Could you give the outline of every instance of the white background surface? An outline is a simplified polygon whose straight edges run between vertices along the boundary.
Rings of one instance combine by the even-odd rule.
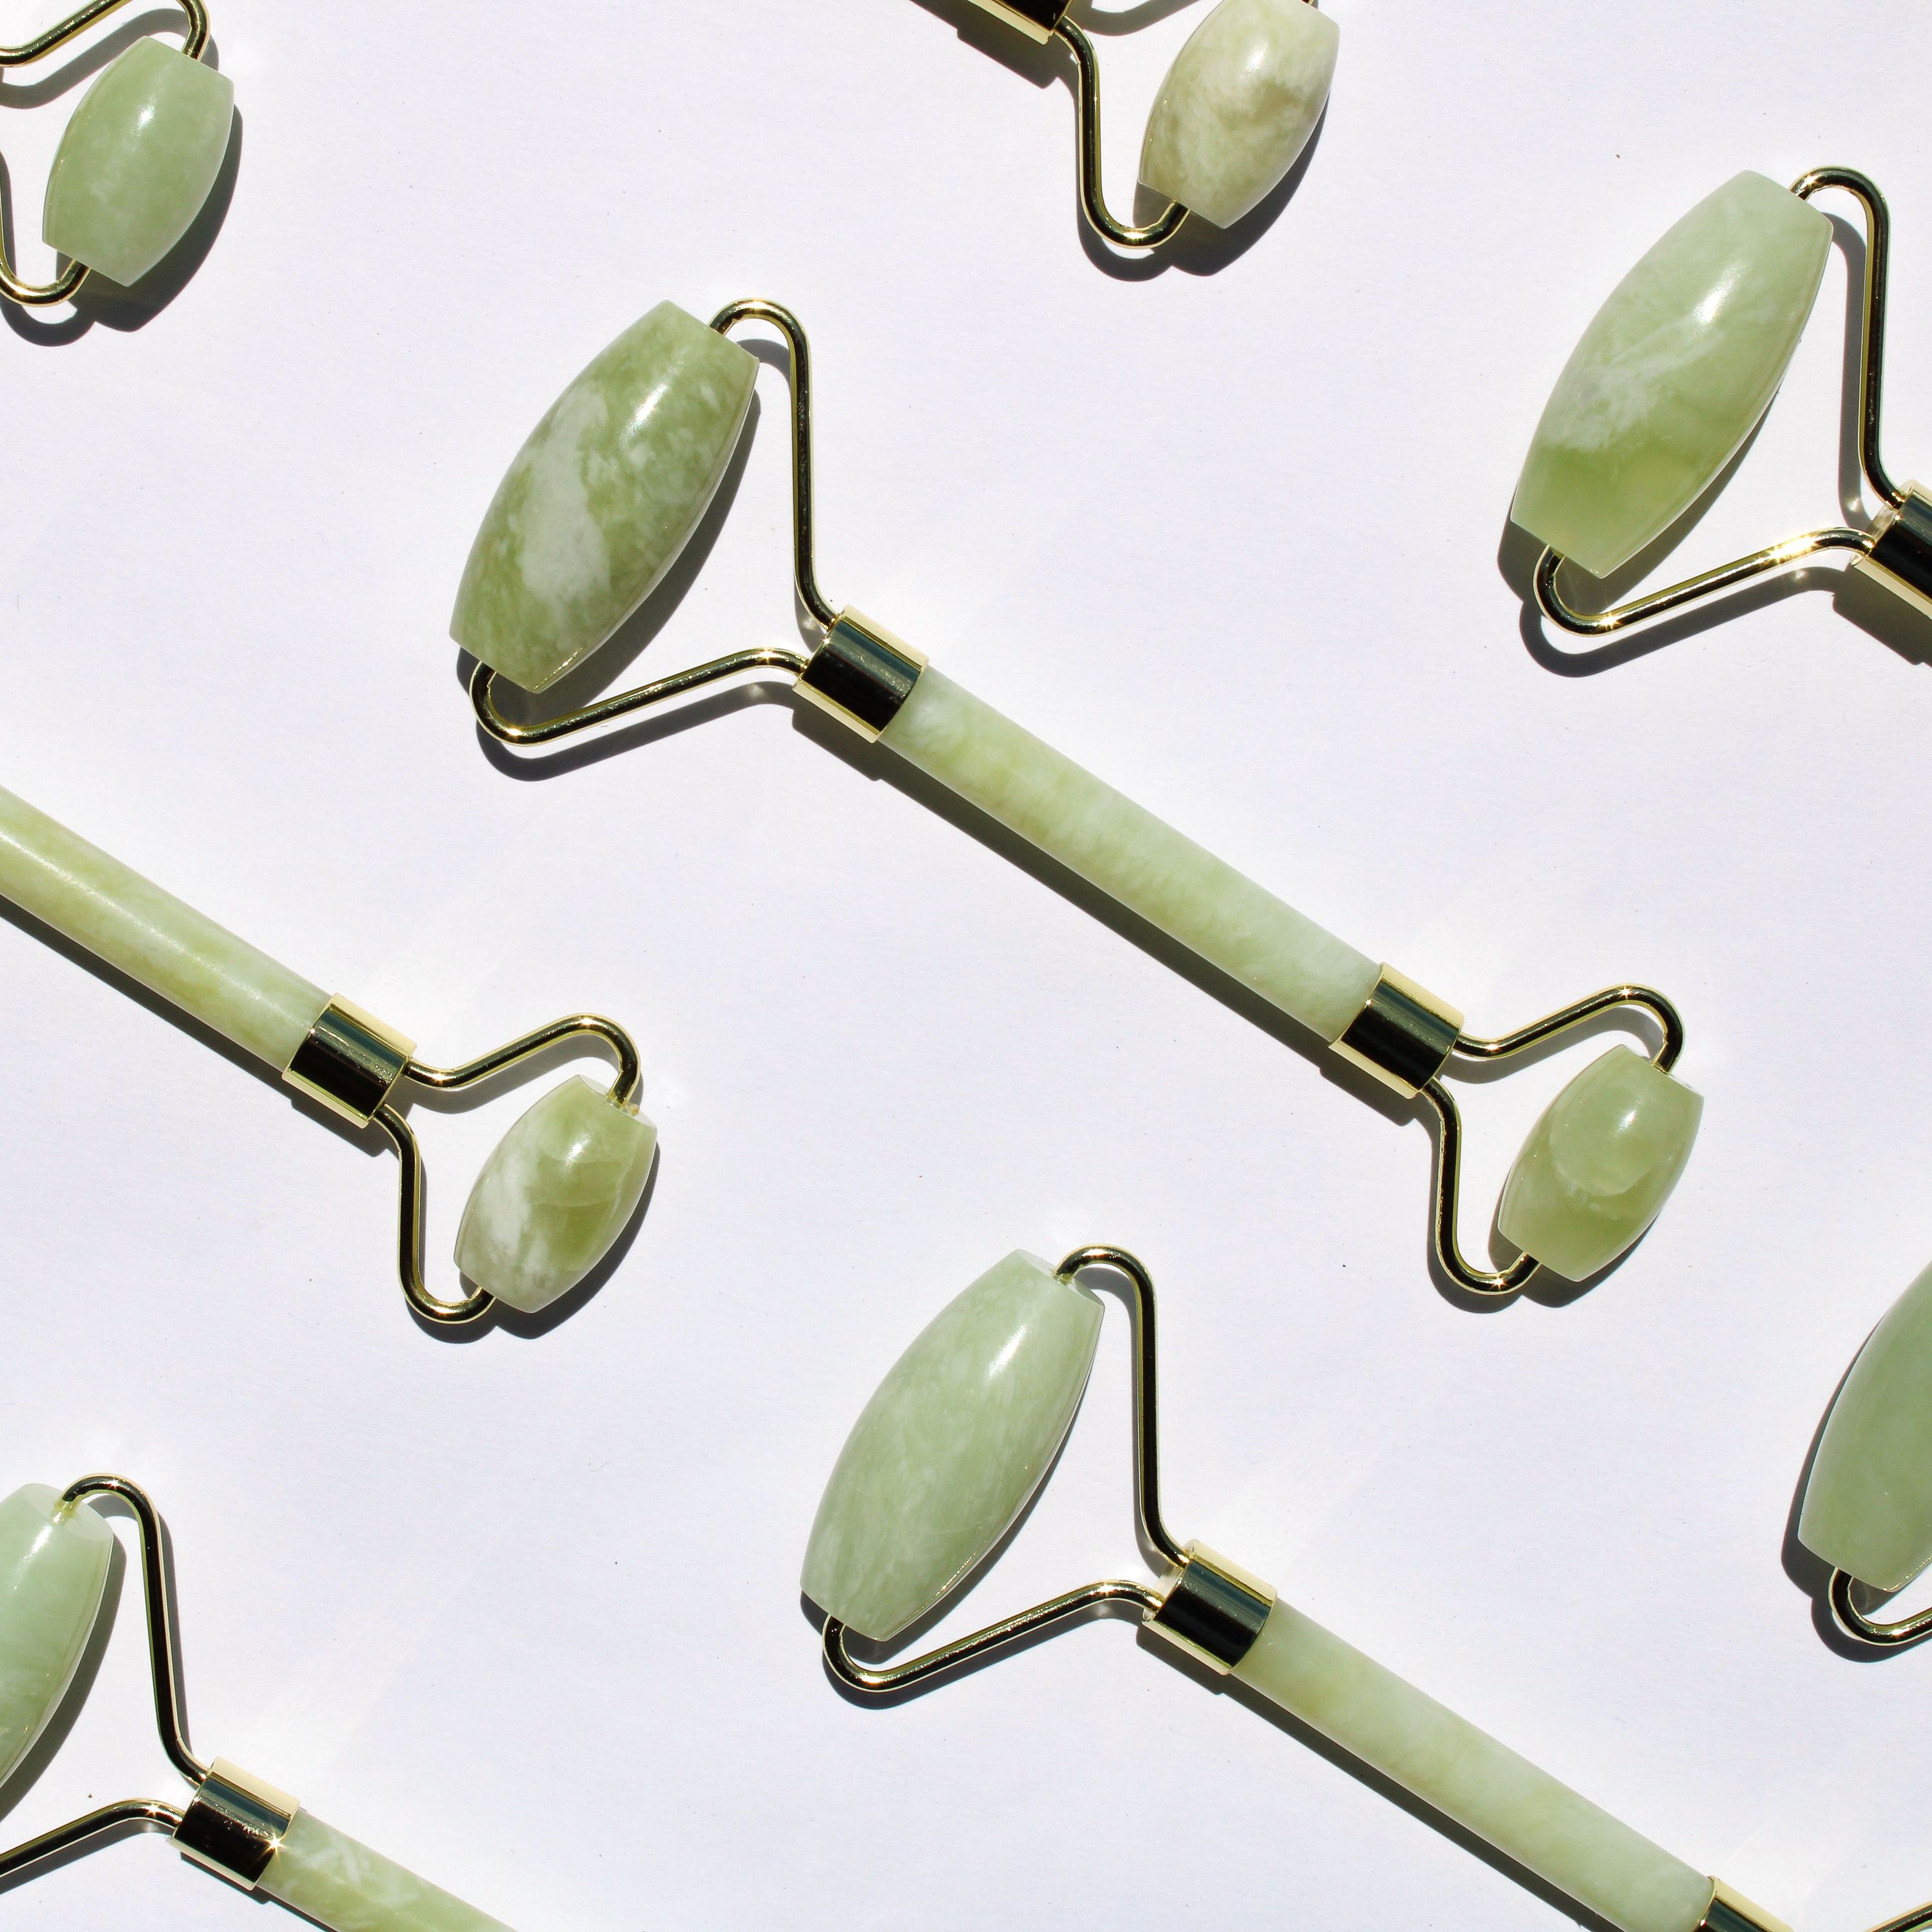
[[[1932,16],[1892,0],[1336,1],[1342,64],[1305,180],[1271,226],[1220,270],[1102,269],[1083,250],[1063,84],[991,26],[956,32],[964,1],[322,8],[218,0],[245,134],[225,224],[170,304],[139,328],[8,316],[4,782],[448,1060],[580,1006],[640,1034],[663,1135],[650,1210],[603,1292],[550,1334],[420,1332],[389,1272],[394,1162],[11,924],[1,1300],[8,1484],[109,1466],[151,1486],[176,1540],[194,1736],[519,1928],[1562,1923],[1564,1910],[1112,1625],[1072,1634],[892,1711],[857,1708],[830,1688],[794,1580],[817,1496],[850,1420],[891,1358],[943,1301],[1016,1246],[1131,1246],[1163,1292],[1168,1512],[1304,1607],[1698,1864],[1804,1927],[1852,1928],[1932,1892],[1932,1649],[1862,1666],[1832,1654],[1782,1546],[1795,1486],[1825,1405],[1868,1327],[1932,1253],[1924,974],[1932,632],[1888,643],[1809,592],[1764,602],[1594,674],[1526,646],[1500,569],[1507,506],[1550,383],[1602,296],[1690,203],[1738,170],[1864,167],[1892,196],[1898,229],[1887,452],[1901,476],[1932,463],[1932,136],[1923,110]],[[1618,977],[1682,1004],[1687,1079],[1708,1096],[1700,1151],[1654,1236],[1590,1293],[1484,1314],[1453,1304],[1425,1266],[1427,1142],[859,758],[830,757],[782,698],[520,778],[484,754],[466,720],[448,607],[496,478],[570,375],[646,307],[669,296],[700,315],[748,293],[785,301],[816,351],[820,567],[952,674],[1329,923],[1502,1028]],[[1784,392],[1742,470],[1678,555],[1686,567],[1834,520],[1844,265],[1835,255]],[[1124,1352],[1115,1328],[1071,1448],[1030,1526],[946,1631],[1099,1574],[1132,1574]],[[791,635],[780,388],[705,568],[643,660],[668,668]],[[91,1802],[179,1789],[152,1738],[131,1588],[91,1702],[6,1821],[25,1837]],[[122,1846],[6,1900],[10,1922],[46,1929],[262,1923],[160,1844]],[[1512,1149],[1580,1054],[1468,1089],[1473,1239]],[[1117,200],[1130,196],[1138,129],[1198,5],[1104,42]],[[446,1287],[454,1216],[485,1148],[544,1081],[468,1113],[417,1109],[434,1180],[431,1247]],[[45,272],[37,207],[76,85],[4,118],[25,266]]]

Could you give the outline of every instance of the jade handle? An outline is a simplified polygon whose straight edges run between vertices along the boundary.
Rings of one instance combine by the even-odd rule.
[[[1232,1670],[1234,1677],[1623,1932],[1698,1932],[1712,1902],[1713,1882],[1286,1604],[1276,1601],[1250,1652]]]
[[[0,896],[278,1070],[286,1066],[328,1003],[328,994],[15,796],[0,789]]]
[[[257,1886],[260,1891],[334,1932],[511,1932],[502,1922],[472,1908],[302,1810],[295,1814]]]
[[[1378,964],[1350,946],[928,666],[879,739],[892,752],[1331,1044],[1346,1031],[1364,1006],[1378,978]]]

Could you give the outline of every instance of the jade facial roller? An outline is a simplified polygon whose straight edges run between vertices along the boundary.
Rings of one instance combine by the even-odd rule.
[[[1538,428],[1514,496],[1511,520],[1545,545],[1534,572],[1535,596],[1545,616],[1570,632],[1600,635],[1667,613],[1828,549],[1850,552],[1850,568],[1932,616],[1932,497],[1916,484],[1895,484],[1880,460],[1880,430],[1889,232],[1887,206],[1874,182],[1849,168],[1825,167],[1808,172],[1786,190],[1761,174],[1743,172],[1702,201],[1658,242],[1610,296],[1565,365]],[[1822,279],[1833,231],[1812,199],[1828,188],[1848,191],[1862,206],[1867,232],[1857,445],[1862,474],[1882,507],[1867,529],[1832,526],[1808,531],[1666,589],[1601,611],[1576,609],[1562,595],[1558,574],[1568,562],[1599,579],[1612,576],[1666,532],[1720,478],[1769,406],[1793,355]]]
[[[611,1247],[638,1207],[651,1164],[656,1130],[636,1111],[640,1071],[634,1042],[615,1022],[591,1014],[566,1017],[457,1068],[439,1069],[416,1060],[412,1042],[349,1001],[332,997],[10,794],[0,790],[0,895],[276,1070],[290,1088],[358,1127],[378,1126],[395,1147],[401,1167],[398,1270],[412,1307],[428,1321],[448,1325],[472,1322],[497,1300],[524,1312],[541,1310],[581,1280]],[[472,1288],[458,1300],[441,1300],[424,1286],[421,1263],[423,1158],[400,1103],[405,1085],[446,1092],[473,1087],[556,1045],[578,1038],[598,1040],[616,1057],[618,1074],[608,1092],[577,1076],[543,1096],[510,1128],[479,1174],[460,1226],[455,1260]]]
[[[1162,1646],[1270,1702],[1622,1932],[1786,1932],[1780,1922],[1648,1840],[1310,1620],[1238,1565],[1198,1543],[1178,1544],[1163,1522],[1158,1498],[1154,1292],[1144,1266],[1124,1251],[1098,1246],[1076,1250],[1055,1269],[1023,1252],[1007,1256],[941,1311],[895,1364],[860,1416],[838,1457],[812,1530],[802,1580],[805,1594],[826,1614],[824,1654],[837,1679],[863,1695],[899,1695],[1094,1613],[1131,1615]],[[887,1646],[940,1604],[998,1547],[1052,1467],[1080,1403],[1097,1347],[1102,1306],[1078,1279],[1088,1268],[1108,1268],[1124,1280],[1134,1314],[1136,1507],[1145,1552],[1167,1573],[1160,1584],[1110,1580],[1070,1592],[904,1664],[874,1666],[852,1656],[849,1636]],[[1932,1924],[1931,1906],[1886,1930]]]
[[[1913,1282],[1869,1336],[1838,1390],[1816,1447],[1796,1531],[1801,1543],[1832,1568],[1827,1595],[1840,1628],[1864,1642],[1879,1647],[1899,1647],[1932,1634],[1932,1611],[1888,1623],[1870,1618],[1859,1598],[1890,1595],[1904,1588],[1932,1563],[1932,1268]]]
[[[0,254],[0,292],[23,305],[56,304],[74,296],[92,271],[124,286],[140,281],[182,241],[215,184],[227,152],[233,118],[233,83],[204,62],[209,26],[203,0],[180,0],[188,28],[179,51],[150,36],[136,41],[104,70],[83,97],[64,131],[50,175],[44,217],[44,238],[68,263],[50,284],[24,283]],[[93,0],[76,13],[22,46],[0,49],[0,72],[44,58],[128,1]]]
[[[1435,1174],[1434,1241],[1442,1269],[1464,1290],[1486,1296],[1514,1292],[1540,1264],[1574,1281],[1604,1269],[1643,1232],[1675,1185],[1698,1126],[1702,1101],[1669,1075],[1683,1040],[1678,1015],[1660,994],[1630,985],[1607,989],[1499,1039],[1474,1036],[1450,1004],[1335,938],[929,667],[923,656],[851,607],[835,610],[818,587],[813,556],[808,345],[794,316],[773,303],[747,300],[726,308],[709,328],[670,303],[657,307],[604,350],[555,403],[509,467],[476,540],[457,598],[452,634],[478,662],[470,688],[482,728],[512,746],[542,745],[746,672],[790,671],[802,696],[867,741],[940,783],[1294,1020],[1401,1096],[1425,1100],[1441,1118]],[[776,327],[790,348],[795,581],[798,599],[822,638],[810,655],[772,646],[742,651],[543,722],[518,723],[498,707],[497,679],[541,692],[602,644],[658,583],[700,521],[745,425],[758,363],[727,333],[749,320]],[[1613,1008],[1644,1008],[1660,1030],[1653,1057],[1616,1047],[1580,1072],[1545,1113],[1516,1160],[1502,1198],[1500,1228],[1520,1253],[1499,1271],[1474,1268],[1456,1238],[1460,1116],[1443,1076],[1453,1061],[1494,1061],[1519,1054]]]
[[[0,1856],[0,1882],[46,1861],[74,1854],[131,1830],[165,1830],[188,1858],[223,1879],[278,1901],[332,1932],[506,1932],[506,1928],[327,1825],[280,1790],[220,1758],[205,1765],[190,1750],[179,1694],[173,1612],[159,1519],[147,1495],[124,1477],[104,1474],[82,1479],[58,1495],[45,1486],[26,1486],[0,1502],[0,1780],[13,1775],[64,1700],[102,1609],[115,1535],[89,1498],[119,1498],[138,1524],[154,1698],[160,1739],[171,1762],[194,1789],[186,1808],[146,1798],[107,1804]]]
[[[1221,0],[1195,30],[1166,75],[1146,127],[1139,168],[1140,182],[1167,205],[1145,225],[1123,224],[1107,208],[1102,184],[1100,88],[1097,59],[1089,38],[1069,16],[1071,0],[977,0],[985,10],[1042,44],[1058,38],[1072,53],[1078,126],[1078,187],[1084,218],[1106,240],[1124,248],[1154,248],[1172,237],[1190,214],[1226,230],[1252,211],[1294,167],[1319,121],[1328,100],[1336,59],[1340,30],[1308,0]]]

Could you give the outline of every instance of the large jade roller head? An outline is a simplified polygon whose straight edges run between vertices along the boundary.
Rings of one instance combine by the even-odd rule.
[[[1179,1544],[1166,1528],[1159,1503],[1154,1286],[1143,1264],[1121,1250],[1094,1246],[1070,1254],[1056,1270],[1025,1253],[1009,1256],[940,1312],[893,1366],[861,1414],[838,1457],[811,1532],[802,1580],[806,1595],[824,1612],[824,1656],[835,1678],[862,1696],[899,1696],[1097,1613],[1136,1617],[1156,1652],[1185,1658],[1211,1682],[1229,1677],[1288,1713],[1621,1932],[1787,1932],[1778,1921],[1671,1855],[1281,1600],[1272,1587],[1201,1543]],[[1052,1466],[1085,1389],[1102,1321],[1100,1305],[1079,1279],[1090,1268],[1110,1270],[1132,1312],[1135,1378],[1135,1489],[1138,1540],[1162,1580],[1107,1580],[1070,1591],[904,1662],[862,1661],[852,1652],[854,1637],[878,1652],[926,1616],[994,1553]]]
[[[1826,167],[1804,174],[1788,190],[1760,173],[1743,172],[1707,196],[1668,231],[1609,296],[1564,369],[1536,431],[1511,508],[1512,521],[1545,546],[1534,572],[1534,592],[1545,616],[1572,633],[1600,635],[1680,608],[1828,549],[1850,551],[1851,567],[1932,616],[1932,496],[1916,484],[1896,484],[1883,466],[1878,448],[1890,229],[1886,201],[1870,180],[1850,169]],[[1862,208],[1867,235],[1858,428],[1860,466],[1880,508],[1864,528],[1816,528],[1638,599],[1598,611],[1567,601],[1558,580],[1566,562],[1598,579],[1612,578],[1667,533],[1706,494],[1742,447],[1775,395],[1816,298],[1832,238],[1831,222],[1811,202],[1827,188],[1848,191]]]
[[[470,1323],[498,1304],[526,1314],[542,1310],[584,1280],[612,1248],[639,1207],[652,1162],[656,1130],[637,1112],[641,1071],[634,1042],[616,1023],[592,1013],[568,1016],[454,1068],[419,1060],[412,1041],[350,1001],[330,995],[9,792],[0,790],[0,895],[257,1059],[303,1098],[356,1128],[378,1130],[395,1148],[400,1165],[398,1268],[410,1304],[424,1321],[444,1325]],[[425,1287],[421,1262],[424,1162],[404,1109],[410,1094],[473,1088],[554,1048],[591,1042],[614,1057],[617,1073],[608,1090],[574,1076],[542,1098],[509,1129],[479,1173],[461,1220],[454,1257],[470,1286],[455,1298],[441,1298]]]
[[[1870,1334],[1840,1385],[1819,1440],[1806,1485],[1797,1533],[1804,1546],[1832,1568],[1827,1594],[1840,1628],[1864,1642],[1882,1647],[1902,1647],[1932,1634],[1932,1612],[1888,1623],[1868,1616],[1869,1598],[1889,1595],[1907,1586],[1932,1563],[1932,1268],[1913,1282]]]
[[[46,285],[25,283],[14,273],[0,245],[0,293],[21,304],[43,305],[69,299],[92,272],[124,286],[140,281],[184,238],[218,178],[228,151],[233,119],[233,84],[204,60],[210,28],[203,0],[179,0],[188,22],[185,40],[178,50],[150,36],[135,41],[98,76],[81,100],[64,132],[49,176],[44,218],[44,239],[67,260],[62,273]],[[0,48],[0,72],[44,58],[128,1],[92,0],[90,4],[21,46]]]
[[[1308,0],[1220,0],[1193,32],[1164,79],[1144,134],[1139,182],[1166,203],[1145,225],[1124,224],[1107,208],[1102,185],[1099,65],[1090,39],[1070,16],[1072,0],[977,0],[986,11],[1041,44],[1058,40],[1072,53],[1078,126],[1078,187],[1084,216],[1097,232],[1122,248],[1154,248],[1172,237],[1190,214],[1226,230],[1252,212],[1290,173],[1321,119],[1333,81],[1340,30]]]
[[[1498,1038],[1469,1032],[1456,1007],[1319,926],[934,669],[922,654],[853,607],[834,607],[817,581],[812,522],[812,409],[808,344],[796,316],[770,302],[739,301],[706,324],[668,303],[652,310],[596,358],[554,404],[510,465],[476,537],[457,594],[452,634],[477,661],[470,689],[479,726],[502,744],[539,746],[744,674],[790,673],[797,695],[864,740],[959,796],[1316,1036],[1360,1071],[1438,1116],[1432,1242],[1443,1276],[1463,1292],[1488,1297],[1514,1292],[1539,1266],[1578,1281],[1608,1266],[1643,1233],[1676,1183],[1697,1127],[1702,1102],[1670,1074],[1683,1042],[1681,1022],[1667,999],[1642,986],[1612,986]],[[744,650],[559,716],[532,723],[506,716],[495,694],[500,679],[538,693],[594,652],[658,585],[702,518],[743,431],[758,364],[730,334],[751,322],[775,328],[790,351],[794,590],[817,642],[808,654],[786,645]],[[1615,1048],[1584,1070],[1553,1102],[1518,1159],[1504,1192],[1499,1226],[1517,1255],[1491,1268],[1471,1263],[1456,1239],[1461,1120],[1445,1076],[1452,1068],[1523,1055],[1603,1014],[1645,1013],[1655,1036],[1648,1054]]]
[[[192,1788],[187,1805],[141,1798],[103,1805],[0,1856],[0,1883],[46,1862],[73,1856],[135,1831],[165,1832],[189,1860],[242,1888],[278,1901],[332,1932],[507,1932],[508,1929],[322,1822],[285,1792],[222,1759],[204,1763],[190,1750],[182,1702],[174,1610],[160,1520],[146,1494],[122,1476],[86,1477],[62,1493],[30,1485],[0,1502],[0,1778],[13,1772],[65,1696],[100,1615],[115,1536],[94,1502],[118,1502],[133,1517],[138,1534],[154,1707],[161,1742],[172,1764]]]

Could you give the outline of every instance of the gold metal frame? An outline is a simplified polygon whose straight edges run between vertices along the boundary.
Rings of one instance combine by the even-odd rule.
[[[180,1693],[180,1666],[174,1638],[174,1612],[159,1516],[147,1494],[124,1477],[104,1473],[85,1478],[70,1486],[61,1498],[63,1509],[76,1508],[89,1496],[112,1495],[128,1504],[138,1527],[154,1711],[160,1741],[171,1763],[195,1790],[186,1809],[158,1800],[135,1799],[101,1807],[0,1855],[0,1883],[45,1861],[88,1849],[130,1828],[165,1829],[194,1862],[250,1888],[266,1866],[296,1805],[284,1794],[220,1760],[203,1765],[190,1750]]]
[[[1834,1619],[1842,1632],[1857,1641],[1876,1648],[1897,1649],[1912,1646],[1932,1633],[1932,1609],[1909,1617],[1887,1622],[1867,1616],[1857,1601],[1858,1593],[1868,1587],[1845,1570],[1833,1569],[1826,1593]]]
[[[1868,177],[1850,168],[1828,166],[1811,170],[1792,184],[1792,193],[1807,200],[1826,189],[1838,188],[1852,194],[1862,206],[1867,238],[1861,350],[1857,447],[1861,470],[1886,509],[1870,530],[1832,526],[1804,532],[1659,591],[1597,613],[1578,610],[1563,598],[1557,579],[1566,559],[1546,546],[1534,572],[1534,596],[1544,616],[1568,632],[1587,636],[1603,635],[1657,617],[1819,553],[1840,549],[1853,553],[1853,567],[1878,576],[1897,592],[1924,609],[1928,584],[1915,580],[1915,536],[1932,518],[1932,502],[1912,487],[1894,484],[1879,454],[1891,218],[1882,194]],[[1878,554],[1891,538],[1894,562]],[[1892,533],[1900,517],[1909,520],[1896,538]]]
[[[0,71],[38,62],[68,44],[92,26],[128,4],[128,0],[89,0],[89,4],[32,40],[17,47],[0,47]],[[6,256],[3,239],[0,239],[0,295],[23,306],[46,306],[71,298],[91,272],[85,264],[70,261],[53,281],[46,284],[32,284],[20,279]],[[204,0],[175,0],[187,16],[187,32],[182,50],[190,58],[199,59],[206,49],[210,30]]]

